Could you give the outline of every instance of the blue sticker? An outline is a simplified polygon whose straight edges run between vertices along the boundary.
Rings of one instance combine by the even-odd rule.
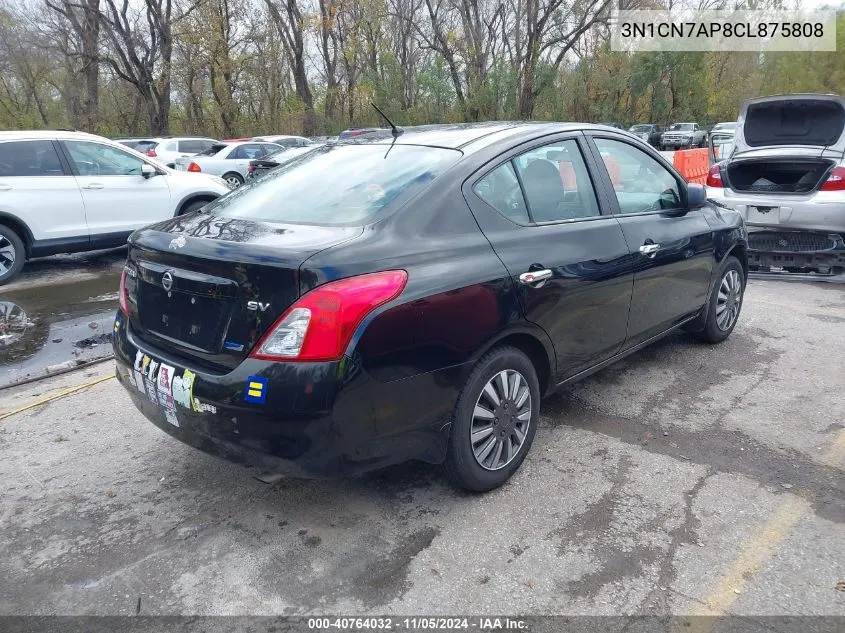
[[[225,349],[233,351],[242,351],[245,345],[230,341],[225,341],[223,345]]]
[[[244,395],[244,400],[251,403],[262,404],[265,402],[268,382],[266,378],[255,376],[248,377]]]

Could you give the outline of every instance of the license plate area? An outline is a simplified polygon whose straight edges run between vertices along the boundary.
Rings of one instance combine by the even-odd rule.
[[[140,294],[138,314],[141,328],[155,335],[207,353],[219,353],[231,316],[233,304],[229,299],[203,297],[179,292],[169,292],[142,282]]]
[[[780,224],[780,208],[772,206],[753,206],[749,205],[747,208],[746,221],[753,224]]]

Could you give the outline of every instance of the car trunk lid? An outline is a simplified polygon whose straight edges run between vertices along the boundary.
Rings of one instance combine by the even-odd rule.
[[[234,368],[246,357],[263,334],[300,296],[300,265],[315,253],[360,235],[363,228],[276,224],[202,214],[172,219],[137,232],[131,237],[128,267],[127,291],[131,307],[130,322],[134,335],[150,344],[160,346],[212,369],[223,370]]]
[[[764,148],[806,148],[815,150],[817,156],[841,157],[845,152],[845,98],[834,95],[809,95],[767,97],[749,100],[742,107],[738,121],[734,155],[754,152]]]

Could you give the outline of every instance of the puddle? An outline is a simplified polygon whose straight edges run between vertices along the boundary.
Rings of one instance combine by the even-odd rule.
[[[21,288],[5,291],[0,287],[0,387],[32,376],[43,375],[48,368],[65,363],[70,364],[108,355],[111,351],[110,339],[118,300],[119,271],[110,270],[93,278],[80,279],[40,286]]]

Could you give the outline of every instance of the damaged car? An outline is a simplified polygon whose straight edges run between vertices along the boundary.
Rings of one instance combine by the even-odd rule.
[[[752,270],[767,272],[810,273],[818,275],[840,275],[845,273],[845,116],[845,98],[835,95],[796,94],[752,99],[743,104],[730,155],[711,167],[706,182],[709,199],[722,206],[736,210],[745,218],[749,231],[749,264]]]

